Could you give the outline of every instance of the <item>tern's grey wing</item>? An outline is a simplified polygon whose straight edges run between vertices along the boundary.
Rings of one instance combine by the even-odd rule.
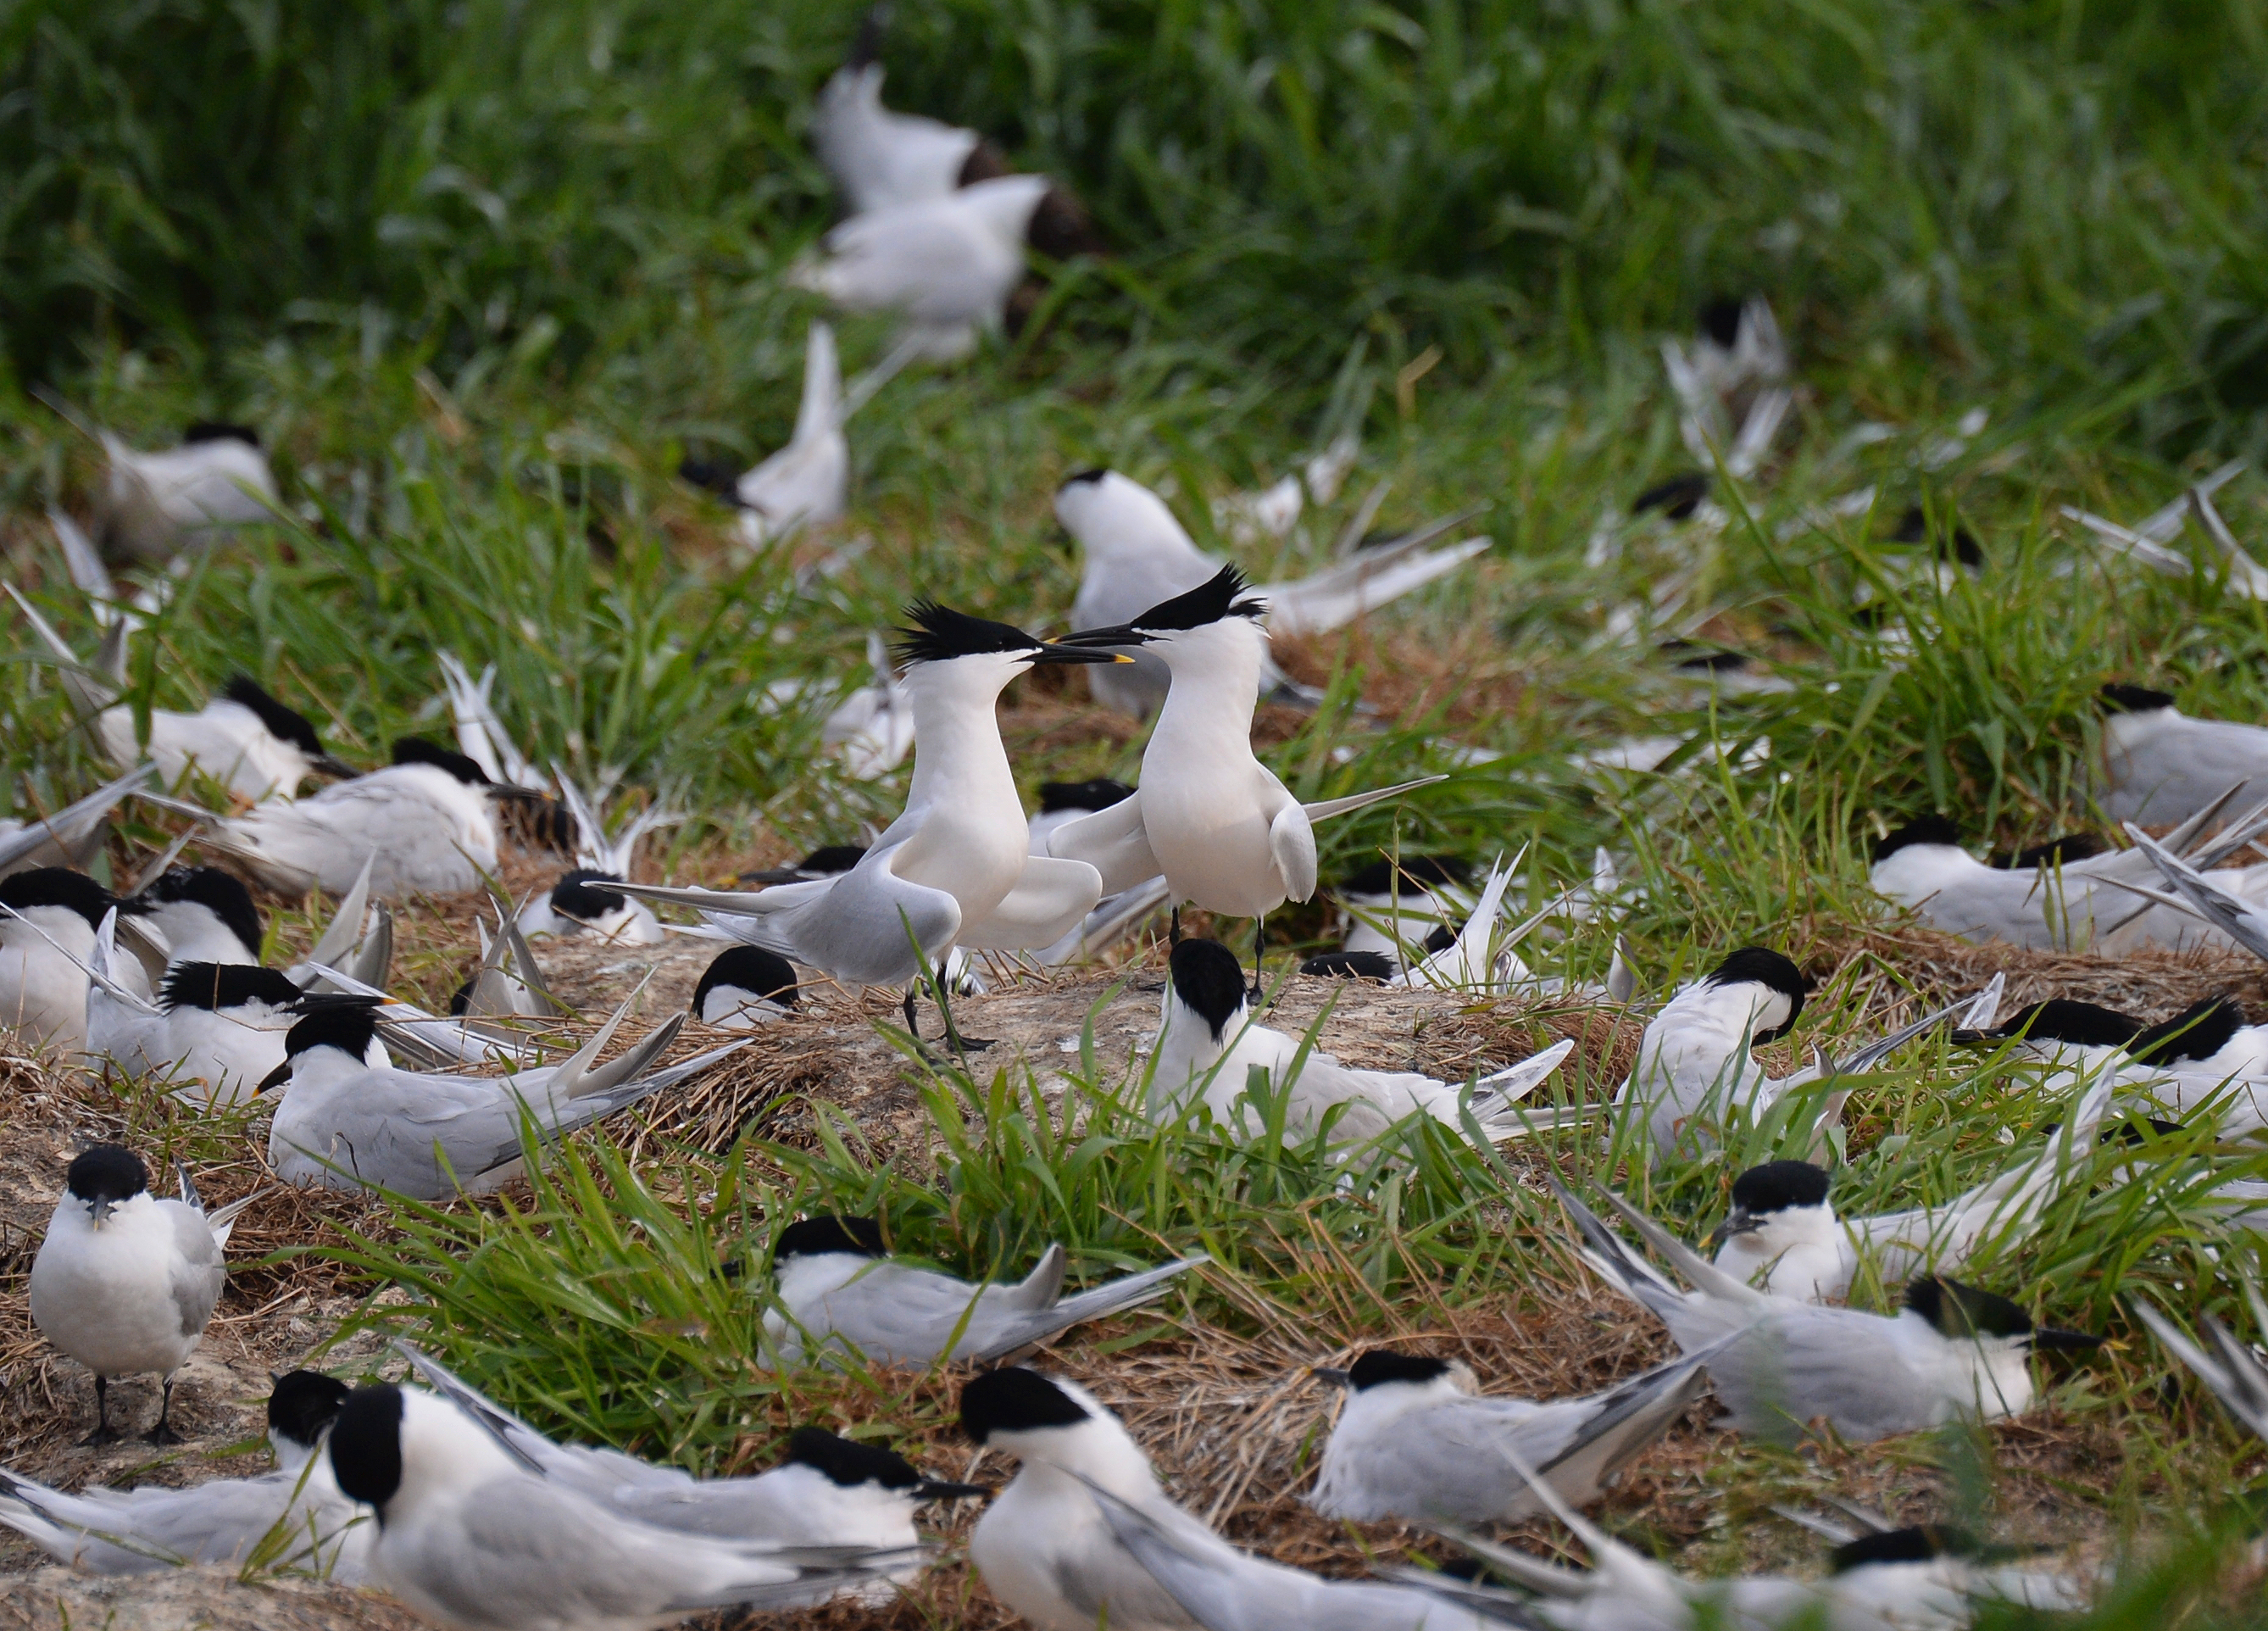
[[[1736,1431],[1785,1443],[1815,1417],[1826,1416],[1845,1438],[1861,1443],[1934,1426],[1948,1414],[1948,1399],[1930,1378],[1917,1373],[1892,1337],[1892,1320],[1858,1310],[1805,1305],[1778,1309],[1722,1348],[1708,1365],[1718,1398],[1726,1405]]]
[[[915,978],[919,969],[911,941],[917,941],[933,965],[951,947],[962,925],[959,904],[950,893],[897,876],[891,863],[896,851],[876,847],[819,899],[781,923],[795,958],[850,983],[898,985]]]
[[[1080,924],[1100,901],[1102,882],[1096,867],[1084,861],[1029,856],[1016,886],[983,918],[961,924],[954,942],[970,949],[1027,949],[1048,947]]]
[[[221,1248],[214,1239],[209,1221],[201,1210],[174,1200],[158,1203],[167,1210],[173,1234],[175,1257],[171,1273],[171,1292],[183,1337],[194,1337],[203,1332],[226,1280]]]
[[[1210,1261],[1209,1255],[1202,1253],[1133,1274],[1067,1297],[1055,1299],[1037,1309],[1011,1303],[1021,1288],[991,1289],[966,1337],[954,1349],[954,1357],[992,1360],[1081,1323],[1103,1318],[1163,1295],[1169,1281],[1189,1269]]]
[[[1116,894],[1159,876],[1163,870],[1148,844],[1138,791],[1106,809],[1059,827],[1049,839],[1049,854],[1056,858],[1086,861],[1101,874],[1102,894]]]
[[[1005,1320],[1026,1318],[1001,1307],[999,1299],[1012,1295],[1012,1288],[979,1288],[950,1276],[885,1262],[821,1296],[814,1307],[789,1310],[814,1339],[833,1332],[870,1361],[926,1363],[943,1353],[958,1328],[961,1332],[958,1347],[982,1347],[997,1336]]]

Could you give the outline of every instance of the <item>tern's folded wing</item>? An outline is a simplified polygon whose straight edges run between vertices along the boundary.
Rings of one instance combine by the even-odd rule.
[[[1094,867],[1101,876],[1101,894],[1116,894],[1160,875],[1163,870],[1148,844],[1138,792],[1108,808],[1058,828],[1049,840],[1049,854],[1056,859],[1082,860]]]
[[[1095,867],[1084,861],[1036,856],[1028,858],[1016,888],[982,919],[961,923],[954,941],[970,949],[1024,949],[1047,947],[1079,925],[1101,897],[1101,878]]]

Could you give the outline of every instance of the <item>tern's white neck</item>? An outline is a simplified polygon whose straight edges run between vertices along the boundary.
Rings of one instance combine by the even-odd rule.
[[[1025,831],[1025,818],[995,713],[998,698],[1008,683],[1030,665],[1025,656],[1011,653],[988,653],[916,664],[904,680],[912,699],[917,747],[908,807],[932,805],[1004,813],[1020,839]]]
[[[1138,1503],[1159,1494],[1159,1483],[1146,1458],[1117,1420],[1104,1413],[1072,1426],[1014,1431],[995,1430],[989,1440],[993,1446],[1018,1457],[1029,1471],[1043,1469],[1075,1472],[1121,1498]]]
[[[1174,1102],[1192,1078],[1209,1071],[1247,1024],[1248,1010],[1241,1007],[1226,1020],[1216,1037],[1205,1017],[1182,1000],[1169,979],[1161,1003],[1161,1026],[1152,1080],[1152,1113],[1164,1103]]]
[[[1250,736],[1268,637],[1254,619],[1233,616],[1199,629],[1176,631],[1158,640],[1151,646],[1172,669],[1173,682],[1144,761],[1145,778],[1153,773],[1152,759],[1161,752],[1186,773],[1207,754],[1225,754],[1224,767],[1251,758]]]
[[[1656,1022],[1658,1026],[1675,1014],[1684,1028],[1706,1029],[1732,1040],[1783,1028],[1792,1017],[1792,1003],[1786,995],[1760,982],[1742,980],[1719,985],[1706,981],[1678,995]]]
[[[1972,879],[1980,872],[1992,870],[1955,845],[1908,845],[1874,865],[1869,878],[1874,890],[1904,904],[1917,904]]]

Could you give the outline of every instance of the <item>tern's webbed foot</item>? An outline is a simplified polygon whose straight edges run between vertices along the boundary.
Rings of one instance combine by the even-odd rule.
[[[996,1045],[998,1039],[992,1039],[964,1037],[955,1038],[957,1051],[964,1054],[987,1050]]]
[[[120,1442],[122,1436],[105,1423],[100,1425],[92,1433],[79,1442],[79,1448],[98,1448]]]
[[[178,1445],[188,1441],[166,1423],[162,1421],[142,1437],[141,1442],[151,1445],[162,1446]]]

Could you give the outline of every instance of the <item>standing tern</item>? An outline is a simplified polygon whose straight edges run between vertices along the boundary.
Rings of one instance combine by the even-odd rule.
[[[1686,1355],[1593,1397],[1543,1402],[1478,1395],[1475,1376],[1464,1362],[1376,1347],[1343,1370],[1319,1368],[1314,1374],[1349,1389],[1348,1401],[1323,1448],[1319,1477],[1307,1503],[1324,1517],[1370,1521],[1517,1522],[1541,1509],[1528,1484],[1493,1448],[1508,1444],[1568,1502],[1579,1507],[1596,1500],[1624,1466],[1668,1431],[1705,1391],[1705,1354]]]
[[[33,1044],[75,1052],[85,1050],[87,1039],[88,965],[102,921],[113,911],[136,912],[136,904],[120,900],[86,875],[63,867],[40,867],[0,878],[0,1027],[14,1029]],[[120,970],[129,987],[146,998],[149,987],[138,963]]]
[[[998,729],[996,702],[1009,682],[1037,664],[1097,664],[1120,661],[1106,652],[1045,643],[1010,625],[923,602],[913,606],[902,650],[918,727],[914,769],[905,810],[846,873],[748,894],[624,884],[624,893],[698,908],[726,932],[851,984],[904,986],[907,1025],[914,1029],[914,986],[924,960],[934,965],[955,945],[973,950],[1031,948],[1048,945],[1079,923],[1102,894],[1101,876],[1084,860],[1029,855],[1026,819]],[[946,1010],[946,1038],[958,1052],[964,1044]]]
[[[1139,622],[1145,609],[1197,589],[1222,571],[1223,562],[1201,551],[1156,493],[1116,471],[1094,469],[1073,476],[1056,494],[1055,513],[1084,553],[1082,580],[1071,614],[1077,624],[1092,629]],[[1425,546],[1471,517],[1465,513],[1428,525],[1389,544],[1369,550],[1302,579],[1263,585],[1257,591],[1272,631],[1290,635],[1328,631],[1446,574],[1491,547],[1488,537],[1475,537],[1436,550]],[[1136,651],[1133,669],[1092,672],[1088,682],[1095,701],[1140,718],[1157,710],[1168,694],[1170,667],[1129,640]],[[1290,683],[1263,649],[1261,672],[1270,695],[1278,694]]]
[[[767,1335],[784,1363],[801,1362],[812,1349],[848,1350],[872,1363],[929,1365],[940,1359],[986,1362],[1047,1339],[1075,1325],[1109,1317],[1165,1295],[1171,1280],[1211,1259],[1202,1252],[1068,1296],[1061,1295],[1067,1254],[1060,1245],[1050,1245],[1029,1276],[1013,1284],[975,1284],[887,1258],[878,1226],[869,1218],[825,1216],[800,1221],[784,1229],[774,1252],[777,1309],[763,1317]]]
[[[179,1443],[168,1424],[174,1375],[200,1341],[226,1279],[223,1251],[236,1217],[254,1196],[207,1214],[185,1166],[179,1169],[181,1199],[160,1200],[150,1192],[147,1168],[136,1155],[119,1145],[92,1146],[75,1158],[29,1276],[29,1305],[33,1322],[49,1342],[93,1372],[99,1421],[87,1445],[115,1441],[107,1419],[107,1384],[113,1376],[154,1373],[161,1377],[161,1412],[145,1442]]]
[[[638,1631],[723,1607],[768,1609],[807,1606],[910,1560],[903,1551],[858,1547],[795,1548],[723,1540],[638,1523],[542,1475],[453,1406],[428,1392],[377,1384],[350,1393],[329,1434],[328,1459],[341,1491],[376,1509],[379,1527],[370,1552],[371,1578],[418,1612],[459,1631]]]
[[[1352,1068],[1298,1038],[1257,1024],[1250,1013],[1248,988],[1235,955],[1217,941],[1188,938],[1173,946],[1148,1092],[1152,1118],[1171,1117],[1193,1096],[1201,1096],[1219,1122],[1248,1140],[1263,1135],[1264,1122],[1250,1098],[1249,1073],[1261,1071],[1273,1094],[1286,1095],[1282,1137],[1291,1143],[1312,1139],[1335,1111],[1334,1138],[1343,1143],[1369,1143],[1410,1116],[1423,1114],[1464,1136],[1463,1117],[1468,1109],[1485,1138],[1503,1140],[1557,1120],[1550,1112],[1530,1122],[1513,1107],[1565,1059],[1574,1044],[1565,1039],[1517,1065],[1476,1081],[1469,1089],[1422,1074]]]
[[[799,997],[799,985],[793,969],[785,959],[758,946],[735,945],[720,953],[704,970],[690,1002],[690,1015],[703,1024],[739,1031],[754,1029],[791,1014]]]
[[[1906,1289],[1904,1307],[1894,1317],[1812,1303],[1752,1288],[1691,1252],[1656,1223],[1610,1192],[1609,1201],[1697,1288],[1683,1293],[1634,1256],[1616,1234],[1562,1188],[1557,1192],[1588,1244],[1582,1254],[1604,1280],[1660,1318],[1683,1353],[1719,1344],[1706,1365],[1718,1397],[1727,1406],[1729,1426],[1744,1435],[1784,1441],[1821,1416],[1846,1439],[1862,1443],[1970,1417],[1992,1420],[2024,1413],[2036,1398],[2029,1357],[2037,1352],[2094,1348],[2101,1338],[2036,1325],[2021,1307],[2006,1298],[1940,1277],[1917,1278]]]
[[[198,1563],[242,1568],[257,1552],[271,1554],[274,1567],[302,1571],[348,1586],[363,1584],[374,1525],[337,1487],[319,1450],[350,1390],[344,1384],[314,1371],[296,1370],[276,1378],[267,1405],[268,1434],[278,1467],[256,1478],[213,1480],[184,1487],[150,1484],[125,1491],[97,1487],[73,1495],[0,1470],[0,1521],[66,1565],[100,1576],[137,1576]]]

